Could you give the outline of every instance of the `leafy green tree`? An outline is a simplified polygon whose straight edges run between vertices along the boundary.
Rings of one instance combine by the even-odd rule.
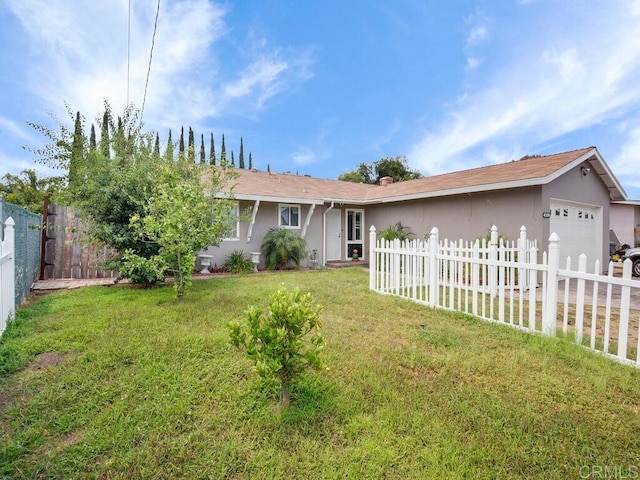
[[[303,294],[299,287],[289,292],[283,285],[271,295],[267,314],[252,305],[245,313],[246,323],[242,324],[236,321],[229,322],[228,327],[232,344],[245,352],[254,363],[256,372],[266,381],[277,379],[280,387],[280,403],[286,409],[290,404],[290,389],[293,382],[309,368],[320,369],[324,366],[320,354],[324,346],[324,339],[319,331],[322,326],[320,316],[322,308],[319,304],[314,306],[310,293]]]
[[[422,175],[418,170],[409,170],[407,158],[403,156],[397,156],[392,158],[386,157],[370,164],[362,163],[358,165],[356,170],[347,172],[339,176],[338,180],[369,184],[375,184],[379,183],[380,179],[387,176],[393,178],[394,182],[398,182],[408,180],[422,178]]]
[[[263,239],[261,250],[265,257],[266,268],[272,270],[276,269],[285,270],[292,264],[299,268],[301,260],[305,258],[306,252],[306,243],[304,239],[291,230],[284,228],[270,228]]]
[[[346,172],[338,177],[338,180],[345,181],[356,183],[360,183],[371,184],[375,182],[373,175],[373,168],[371,164],[360,163],[355,171]]]
[[[231,212],[235,204],[227,198],[217,198],[204,192],[219,192],[233,176],[224,171],[205,170],[189,162],[171,165],[164,162],[157,174],[159,180],[153,187],[153,194],[148,198],[141,216],[132,216],[131,223],[137,227],[141,237],[159,246],[158,253],[175,279],[174,287],[178,298],[183,297],[185,288],[190,285],[190,281],[196,262],[198,252],[207,246],[218,245],[231,229],[233,220]]]
[[[65,188],[65,180],[62,176],[37,178],[39,177],[34,169],[27,169],[22,171],[19,175],[5,174],[0,183],[0,194],[7,202],[15,204],[35,213],[43,213],[43,205],[44,199],[47,195],[52,199],[56,199]]]

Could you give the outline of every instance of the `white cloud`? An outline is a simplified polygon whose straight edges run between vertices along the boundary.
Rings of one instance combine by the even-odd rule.
[[[306,147],[302,147],[292,154],[292,158],[297,165],[307,165],[313,163],[317,158],[315,153],[310,148]]]
[[[240,105],[242,109],[260,109],[271,98],[296,83],[310,78],[311,58],[307,51],[288,52],[257,43],[258,49],[233,60],[233,68],[228,68],[225,56],[233,55],[233,48],[243,49],[243,45],[223,44],[229,29],[224,21],[230,7],[205,0],[169,0],[162,3],[158,21],[147,93],[144,98],[157,2],[136,2],[132,5],[130,51],[127,40],[128,18],[128,2],[121,0],[87,2],[83,0],[9,0],[9,7],[20,20],[32,48],[34,59],[27,65],[31,90],[45,102],[44,110],[62,113],[64,100],[75,110],[80,110],[90,122],[101,113],[104,98],[109,100],[115,112],[121,112],[128,100],[140,109],[145,100],[145,124],[153,128],[165,128],[201,122],[206,118],[219,116]]]
[[[445,119],[425,130],[408,154],[412,165],[428,173],[438,173],[472,165],[486,164],[486,159],[479,156],[491,150],[507,150],[526,136],[529,143],[521,146],[526,150],[541,142],[618,117],[622,113],[640,107],[640,44],[630,39],[640,38],[640,22],[622,8],[612,9],[602,8],[598,11],[590,11],[589,15],[598,19],[596,29],[593,23],[579,22],[584,18],[571,18],[571,11],[538,22],[563,22],[550,25],[543,35],[533,29],[520,29],[520,39],[504,57],[505,62],[491,72],[486,84],[471,85],[460,97],[466,100],[454,104]],[[509,25],[494,25],[496,30]]]

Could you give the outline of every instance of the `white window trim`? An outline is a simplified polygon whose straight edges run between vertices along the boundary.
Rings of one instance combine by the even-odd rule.
[[[278,225],[280,228],[291,229],[299,229],[302,227],[300,222],[302,213],[300,204],[278,204],[277,216],[278,218]],[[298,225],[294,226],[286,225],[281,225],[281,218],[280,211],[282,207],[286,207],[290,209],[294,208],[298,208]],[[288,217],[291,218],[291,216]]]
[[[234,204],[236,219],[236,236],[234,237],[228,237],[223,239],[223,241],[239,241],[240,239],[240,206],[238,201],[235,201]]]

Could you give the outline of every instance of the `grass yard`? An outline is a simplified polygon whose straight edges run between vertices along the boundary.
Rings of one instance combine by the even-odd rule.
[[[640,372],[598,356],[568,342],[520,332],[458,314],[435,310],[406,301],[369,292],[367,273],[358,267],[343,270],[262,274],[197,281],[181,303],[174,303],[172,288],[142,290],[124,286],[86,288],[42,296],[20,311],[0,342],[0,478],[154,478],[247,478],[359,479],[498,478],[629,478],[640,473]],[[277,407],[277,387],[261,384],[244,354],[230,346],[226,322],[240,318],[249,304],[265,306],[269,296],[282,283],[309,291],[323,308],[323,333],[328,344],[323,352],[329,370],[307,374],[293,390],[292,406],[286,411]]]

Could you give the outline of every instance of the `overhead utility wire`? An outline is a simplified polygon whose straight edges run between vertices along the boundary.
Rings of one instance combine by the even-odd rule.
[[[151,67],[156,34],[159,14],[160,8],[160,0],[158,0],[153,33],[149,59],[148,68],[145,85],[142,106],[140,116],[140,125],[142,122],[146,100],[148,86]]]

